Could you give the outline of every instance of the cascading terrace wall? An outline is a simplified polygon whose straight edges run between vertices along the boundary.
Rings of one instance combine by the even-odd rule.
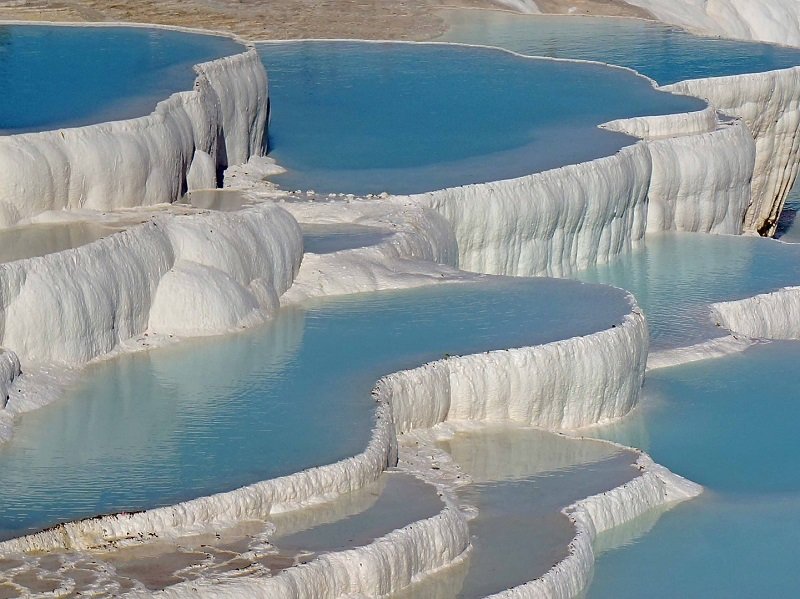
[[[723,77],[690,80],[662,87],[665,91],[693,95],[707,100],[717,109],[733,117],[742,119],[755,141],[755,161],[752,179],[751,203],[744,218],[744,230],[770,236],[775,233],[777,222],[787,196],[795,182],[800,164],[800,67],[769,72]]]
[[[255,48],[244,53],[197,65],[194,90],[174,94],[157,105],[153,113],[140,118],[37,133],[0,136],[0,226],[7,226],[49,210],[78,209],[108,210],[176,201],[190,189],[216,187],[219,170],[231,164],[240,163],[264,152],[268,106],[266,74]]]
[[[458,187],[409,196],[406,201],[437,211],[452,224],[459,250],[459,267],[468,271],[519,276],[567,276],[580,269],[609,260],[628,251],[649,233],[670,230],[732,234],[741,234],[744,216],[749,204],[756,146],[742,122],[719,123],[712,108],[700,112],[622,120],[606,124],[607,128],[644,138],[612,156],[513,179]]]
[[[738,334],[753,338],[792,340],[800,339],[800,287],[786,287],[770,293],[761,294],[744,299],[712,304],[711,313],[718,325]]]
[[[166,537],[222,527],[321,502],[373,483],[386,468],[397,463],[397,434],[449,420],[508,421],[556,429],[585,426],[622,417],[635,406],[642,383],[649,344],[646,320],[631,298],[632,308],[619,325],[590,335],[533,347],[450,358],[380,379],[373,392],[377,405],[372,437],[362,453],[342,461],[255,484],[232,491],[133,514],[121,514],[67,523],[46,531],[0,543],[0,553],[100,547],[154,537]]]
[[[746,126],[739,120],[720,122],[712,105],[700,112],[616,120],[605,124],[603,128],[645,139],[652,163],[652,172],[648,190],[646,232],[679,231],[725,234],[740,234],[743,230],[743,217],[750,203],[756,152],[756,144]]]
[[[800,46],[800,14],[798,13],[796,0],[624,0],[629,4],[646,9],[660,21],[684,27],[692,31],[736,39],[762,41],[794,46]]]
[[[302,259],[302,235],[296,221],[287,213],[276,206],[265,204],[236,213],[213,213],[201,215],[163,217],[75,249],[0,265],[0,344],[17,354],[22,362],[53,363],[78,366],[111,351],[129,339],[147,331],[164,335],[192,335],[218,333],[258,320],[278,307],[278,297],[291,285]]]

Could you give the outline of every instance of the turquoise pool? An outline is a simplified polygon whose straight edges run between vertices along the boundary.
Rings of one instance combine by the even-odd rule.
[[[484,283],[450,285],[404,292],[388,292],[350,296],[300,308],[284,308],[268,325],[236,335],[186,342],[167,348],[130,355],[93,365],[63,401],[23,416],[11,442],[0,447],[0,538],[8,538],[64,521],[98,514],[160,506],[329,463],[362,451],[369,437],[375,404],[370,392],[379,376],[445,356],[540,343],[587,333],[617,324],[629,307],[624,293],[614,289],[557,280],[487,278]]]
[[[759,43],[743,42],[696,36],[675,27],[634,19],[592,17],[522,16],[501,12],[465,10],[448,10],[444,14],[450,29],[441,39],[445,41],[491,45],[530,55],[591,60],[630,67],[664,84],[695,78],[723,76],[780,69],[800,65],[800,50]]]
[[[270,77],[271,117],[269,136],[270,155],[289,171],[273,178],[282,188],[351,193],[412,193],[465,184],[508,178],[610,155],[633,141],[630,137],[598,129],[597,125],[616,118],[696,110],[705,106],[700,100],[656,92],[648,81],[625,70],[593,65],[526,59],[497,50],[442,45],[351,42],[294,42],[258,45]]]
[[[227,37],[195,34],[162,29],[129,27],[85,27],[30,25],[0,25],[0,79],[3,83],[3,92],[0,96],[0,134],[47,130],[142,116],[151,112],[157,103],[177,91],[191,90],[195,76],[192,68],[195,64],[243,51],[243,46]]]
[[[577,274],[581,280],[618,286],[630,290],[645,311],[650,329],[652,349],[658,349],[685,346],[727,334],[713,324],[708,307],[712,302],[738,299],[800,283],[800,246],[786,244],[764,238],[683,233],[665,233],[647,236],[643,246],[606,264],[593,267]]]
[[[796,566],[796,539],[800,524],[800,482],[795,474],[800,460],[800,441],[794,428],[797,417],[797,363],[800,358],[800,343],[784,342],[760,346],[731,357],[647,373],[646,397],[633,419],[601,435],[626,443],[633,443],[649,451],[655,460],[705,486],[706,492],[699,498],[681,505],[663,515],[652,531],[631,544],[602,555],[588,597],[793,597],[800,586],[800,573]]]

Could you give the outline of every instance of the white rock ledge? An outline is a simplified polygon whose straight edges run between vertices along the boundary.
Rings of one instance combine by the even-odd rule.
[[[770,72],[691,80],[668,85],[661,88],[666,91],[692,95],[708,100],[716,109],[743,120],[755,141],[755,161],[752,179],[751,202],[744,219],[744,230],[770,236],[774,234],[785,200],[796,179],[800,162],[800,67]]]
[[[137,543],[156,537],[167,538],[227,526],[243,520],[265,518],[271,514],[319,503],[374,482],[386,468],[397,463],[397,435],[417,427],[432,426],[449,418],[516,422],[548,428],[579,427],[623,417],[635,405],[643,378],[649,340],[646,321],[631,298],[632,308],[618,326],[586,336],[533,347],[446,359],[386,377],[378,382],[373,393],[377,402],[376,418],[370,441],[362,453],[342,461],[226,492],[144,512],[104,516],[68,523],[38,533],[0,543],[1,554],[64,549],[89,549]]]
[[[124,342],[145,332],[161,335],[218,334],[249,323],[256,312],[266,316],[277,307],[279,296],[291,286],[302,257],[302,235],[296,221],[280,207],[264,204],[235,213],[209,213],[204,215],[159,217],[152,221],[71,250],[0,265],[0,344],[14,351],[24,363],[56,363],[77,367],[120,347]],[[197,290],[203,289],[203,301],[198,300]]]
[[[737,39],[762,41],[800,47],[800,14],[798,13],[796,0],[626,0],[627,3],[647,9],[660,21],[681,26],[691,31]]]
[[[671,367],[704,360],[719,358],[742,352],[760,342],[743,335],[728,335],[689,346],[652,352],[648,356],[647,371]]]
[[[303,249],[301,228],[289,213],[272,204],[261,204],[233,213],[209,213],[181,216],[164,216],[77,248],[0,265],[0,345],[0,401],[0,444],[11,437],[14,415],[37,408],[58,397],[57,382],[53,388],[39,380],[42,367],[66,375],[69,368],[80,368],[93,360],[182,337],[221,334],[262,322],[278,308],[280,296],[290,287],[299,270]],[[20,361],[28,374],[20,376]]]
[[[458,249],[458,267],[467,271],[515,276],[568,276],[578,270],[610,260],[629,251],[644,239],[646,234],[667,231],[704,232],[718,234],[741,234],[751,199],[758,144],[742,121],[719,123],[713,108],[697,112],[614,121],[604,127],[641,136],[643,140],[622,149],[615,155],[513,179],[468,185],[395,198],[439,213],[451,224]]]
[[[217,583],[208,581],[180,583],[154,595],[166,598],[191,597],[218,597],[225,598],[266,597],[277,599],[301,599],[311,597],[318,599],[334,599],[344,597],[385,597],[408,586],[424,576],[450,565],[466,553],[470,546],[468,526],[464,516],[457,510],[447,505],[439,514],[391,532],[367,545],[348,550],[323,554],[309,563],[287,569],[273,577],[245,578]]]
[[[783,340],[800,340],[800,287],[786,287],[774,292],[762,294],[740,300],[712,304],[711,312],[718,325],[737,334],[755,338]]]
[[[517,276],[562,276],[627,251],[644,236],[647,210],[646,196],[652,168],[649,153],[641,142],[621,150],[615,155],[513,179],[452,188],[400,198],[437,212],[451,222],[459,250],[459,267],[468,271]]]
[[[197,65],[194,90],[176,93],[159,103],[151,114],[140,118],[44,132],[0,136],[0,226],[7,226],[49,210],[74,209],[110,210],[176,201],[189,189],[217,186],[217,173],[226,166],[247,161],[250,156],[264,154],[268,106],[266,74],[255,48],[240,54]]]
[[[662,466],[655,464],[647,454],[642,453],[636,464],[642,473],[629,482],[609,491],[576,502],[562,511],[574,524],[576,533],[569,546],[569,555],[557,564],[543,576],[530,582],[490,596],[499,599],[571,599],[580,595],[590,584],[595,559],[593,545],[598,534],[628,522],[651,510],[662,508],[697,496],[702,493],[702,487],[674,474]]]

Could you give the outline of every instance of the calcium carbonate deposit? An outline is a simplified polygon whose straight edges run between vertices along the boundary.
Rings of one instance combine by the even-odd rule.
[[[728,417],[719,401],[695,407],[717,364],[740,360],[742,402],[756,361],[800,336],[800,261],[792,244],[757,237],[774,235],[800,166],[800,11],[791,0],[631,1],[663,21],[707,35],[779,43],[782,47],[710,39],[639,21],[579,21],[538,16],[446,11],[449,44],[379,44],[363,42],[258,43],[194,66],[192,86],[160,99],[149,115],[0,135],[0,274],[0,596],[320,597],[538,597],[619,596],[641,589],[641,581],[606,575],[645,538],[665,569],[680,578],[674,534],[662,532],[694,508],[697,527],[710,526],[703,501],[738,507],[753,542],[771,549],[754,504],[738,505],[741,488],[756,485],[752,502],[795,501],[792,485],[727,484],[738,472],[706,459]],[[664,405],[697,418],[692,448],[704,457],[691,462],[680,452],[687,442],[656,417]],[[616,40],[644,48],[640,64],[613,65]],[[656,37],[672,40],[682,58],[665,69]],[[537,2],[504,2],[513,11],[536,15]],[[562,21],[566,50],[547,50]],[[586,45],[586,30],[604,32]],[[779,390],[788,374],[770,378]]]

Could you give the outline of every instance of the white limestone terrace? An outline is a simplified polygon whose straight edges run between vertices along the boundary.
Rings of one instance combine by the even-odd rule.
[[[0,550],[4,555],[27,551],[99,548],[139,543],[144,538],[167,540],[177,535],[206,531],[310,505],[370,484],[397,460],[398,435],[449,420],[508,421],[560,430],[586,426],[622,417],[635,406],[644,373],[648,341],[646,322],[631,297],[631,310],[617,326],[589,335],[535,347],[450,358],[383,378],[374,388],[378,415],[372,437],[363,453],[340,462],[229,492],[135,514],[121,514],[65,524],[44,532],[2,543]],[[316,222],[349,221],[394,233],[376,245],[316,255],[318,259],[305,261],[296,276],[298,286],[282,298],[285,303],[317,296],[391,287],[404,287],[476,278],[445,264],[455,260],[453,237],[444,219],[430,218],[427,209],[398,201],[350,200],[333,202],[284,202],[285,208],[309,220],[316,211]],[[309,589],[322,596],[336,596],[343,592],[383,593],[399,590],[425,574],[463,558],[470,544],[465,516],[452,506],[445,506],[440,514],[390,534],[365,547],[323,557],[270,578],[251,578],[206,586],[173,586],[166,594],[205,592],[218,596],[266,592],[289,597]],[[299,229],[284,210],[266,202],[237,212],[174,217],[133,228],[110,239],[131,244],[137,236],[146,243],[163,228],[174,250],[190,261],[200,259],[193,252],[208,243],[208,224],[224,229],[228,219],[238,232],[250,217],[257,223],[271,223],[297,244]],[[628,498],[644,494],[642,501],[624,503],[633,514],[682,498],[674,493],[672,476],[647,464],[641,481],[618,490]],[[166,280],[166,303],[185,316],[194,312],[181,303],[181,288],[195,298],[196,287],[177,275],[163,275],[155,294],[157,298]],[[284,265],[275,289],[284,289],[296,271],[296,253],[273,254],[272,263]],[[584,543],[570,555],[569,577],[581,579],[592,564]],[[225,263],[234,262],[243,248],[219,242],[215,254],[229,255]],[[60,354],[77,363],[94,355],[78,345]],[[66,252],[96,254],[108,239]],[[63,255],[56,254],[33,260],[57,266]],[[212,266],[202,264],[179,269],[191,277],[194,269]],[[616,512],[603,498],[600,513]],[[8,355],[9,370],[18,372],[13,354]],[[266,229],[267,243],[273,243],[277,231]],[[218,321],[199,320],[214,331]],[[285,238],[272,252],[292,244]],[[600,516],[574,517],[581,531],[583,519]],[[159,314],[155,299],[149,313]],[[172,315],[163,322],[175,326]],[[616,522],[617,516],[605,516],[608,522]],[[17,268],[32,268],[23,261]],[[115,349],[113,342],[100,348]],[[361,571],[356,581],[350,573]],[[104,339],[100,329],[94,338]],[[225,272],[219,263],[212,267]]]
[[[608,122],[607,128],[639,135],[644,139],[612,156],[509,180],[470,185],[399,198],[435,211],[452,223],[459,251],[459,267],[471,271],[520,276],[567,276],[579,269],[606,262],[630,250],[650,233],[672,230],[698,232],[740,234],[745,212],[749,204],[755,152],[753,140],[741,122],[719,123],[713,109],[693,113]]]
[[[762,294],[736,301],[720,302],[712,305],[711,313],[717,324],[738,335],[758,339],[795,340],[800,339],[800,287],[786,287],[773,292]]]
[[[591,336],[535,348],[452,359],[393,377],[377,387],[381,415],[371,444],[351,463],[300,473],[286,480],[268,481],[229,494],[198,499],[178,506],[127,516],[116,516],[68,524],[50,531],[8,543],[5,549],[37,549],[96,546],[114,540],[125,543],[145,535],[175,534],[296,507],[366,484],[392,463],[397,434],[411,427],[430,426],[452,414],[460,419],[510,420],[558,429],[580,427],[621,417],[635,405],[646,359],[647,332],[643,317],[635,310],[617,327]],[[458,237],[448,221],[428,206],[402,197],[379,200],[350,200],[349,218],[363,225],[400,229],[384,244],[325,255],[307,256],[296,283],[283,301],[287,302],[331,294],[428,284],[436,280],[470,278],[454,270],[460,259]],[[461,556],[467,545],[464,522],[451,510],[430,522],[424,537],[434,545],[445,541],[447,552],[436,551],[436,561],[414,552],[415,569],[399,571],[388,578],[378,576],[381,585],[400,588],[415,576]],[[295,586],[297,575],[328,583],[331,572],[349,571],[346,560],[344,567],[317,563],[314,568],[290,571],[284,578],[243,583]],[[663,476],[648,481],[652,491],[639,505],[642,509],[673,500]],[[647,163],[648,153],[640,143],[627,156],[613,157],[626,173],[626,160]],[[284,206],[297,215],[306,210],[318,213],[310,219],[318,223],[325,206],[288,203]],[[383,545],[377,554],[380,562],[388,554],[401,557],[408,541]],[[585,551],[574,560],[583,573],[591,562]],[[392,424],[395,399],[403,402],[399,425]],[[587,171],[595,172],[600,185],[609,181],[594,164]],[[600,227],[602,236],[620,226],[613,221]],[[581,168],[566,171],[578,187]],[[330,208],[341,222],[343,208],[332,204]],[[574,229],[579,234],[593,227],[580,225]],[[348,556],[363,562],[363,551]],[[583,406],[575,397],[583,397],[590,402]],[[406,537],[398,530],[397,542]],[[624,241],[624,226],[618,234]],[[256,168],[255,162],[242,168]],[[409,402],[408,392],[417,402]]]
[[[150,115],[134,119],[35,133],[0,136],[0,225],[8,226],[46,211],[85,209],[101,211],[176,201],[189,189],[216,187],[219,170],[264,153],[268,107],[266,74],[255,50],[251,48],[239,54],[196,65],[196,77],[193,90],[176,93],[159,103]]]
[[[691,31],[734,39],[762,41],[800,47],[800,18],[795,0],[623,0],[618,3],[643,8],[661,22],[676,25]],[[525,14],[535,14],[541,12],[535,0],[497,0],[500,4],[511,10]],[[576,3],[564,2],[557,5],[560,13],[572,14],[583,8]]]
[[[213,213],[160,217],[81,247],[43,256],[0,265],[0,278],[4,291],[0,310],[3,316],[0,337],[4,352],[4,394],[0,403],[0,440],[10,436],[14,415],[42,405],[42,390],[31,377],[20,377],[19,362],[36,372],[41,368],[72,369],[116,351],[126,351],[183,336],[218,334],[263,321],[278,307],[280,295],[291,286],[302,259],[302,234],[294,218],[278,207],[264,204],[233,213]]]
[[[742,221],[751,182],[757,175],[758,154],[740,123],[719,126],[716,117],[696,135],[644,141],[612,157],[515,180],[434,192],[415,197],[352,201],[351,222],[400,230],[382,244],[324,255],[307,255],[300,270],[301,230],[285,210],[266,204],[225,215],[164,218],[74,250],[4,265],[0,274],[4,278],[3,379],[12,409],[16,404],[12,385],[26,361],[54,361],[75,366],[120,349],[146,331],[175,336],[226,331],[256,322],[275,308],[283,291],[285,303],[321,296],[470,278],[455,267],[501,274],[563,274],[630,249],[650,227],[729,231]],[[634,305],[616,328],[543,346],[448,359],[384,378],[375,387],[379,418],[366,451],[345,462],[158,510],[81,521],[0,545],[0,551],[37,550],[131,542],[143,534],[162,536],[214,527],[275,511],[293,509],[374,481],[396,458],[397,435],[451,420],[506,420],[558,430],[582,427],[622,417],[635,406],[647,358],[647,330],[643,316]],[[52,172],[70,172],[79,190],[57,177],[38,177],[28,163],[3,170],[3,177],[20,176],[43,182],[25,202],[6,200],[3,219],[9,224],[47,210],[67,208],[109,209],[107,198],[130,198],[137,189],[144,205],[175,200],[182,190],[213,186],[218,168],[259,154],[267,109],[264,83],[252,51],[200,74],[196,90],[172,97],[137,125],[100,125],[59,135],[46,133],[14,140],[39,153]],[[344,593],[384,594],[408,585],[413,579],[463,557],[469,542],[465,517],[449,505],[435,517],[394,532],[366,547],[331,555],[271,579],[234,581],[224,586],[173,589],[170,594],[204,592],[218,596],[274,591],[276,596],[301,596],[304,584],[332,597]],[[697,494],[698,489],[642,458],[642,476],[617,491],[578,503],[569,510],[578,531],[570,558],[528,589],[509,591],[510,596],[571,596],[587,584],[594,534],[650,508]],[[108,178],[101,159],[121,153],[117,143],[141,132],[146,140],[135,168],[114,182]],[[251,73],[242,95],[252,110],[238,111],[219,96],[214,84],[242,69]],[[708,172],[687,172],[686,151],[713,158]],[[791,131],[781,141],[769,125],[764,136],[780,146],[779,155],[796,155]],[[494,214],[487,237],[476,237],[475,218],[486,224],[486,201]],[[669,137],[696,117],[684,114],[662,132]],[[0,154],[13,161],[21,148],[9,141],[5,152],[0,138]],[[166,129],[177,143],[166,150],[158,142]],[[530,200],[517,208],[514,200],[540,194],[541,210]],[[286,205],[293,214],[325,208]],[[794,167],[789,167],[773,189],[786,184]],[[209,300],[195,311],[199,289]],[[771,109],[776,116],[786,111],[787,101]],[[769,180],[774,164],[765,165],[761,174]],[[674,188],[682,202],[670,206]],[[731,191],[714,203],[720,189]],[[649,204],[660,208],[650,219]]]
[[[800,141],[798,135],[800,116],[800,68],[795,68],[748,75],[691,80],[661,87],[667,91],[694,95],[706,99],[717,109],[741,120],[746,124],[757,144],[752,186],[752,198],[745,217],[744,229],[770,236],[774,234],[785,200],[795,181],[800,163]],[[677,2],[670,0],[626,0],[631,4],[647,9],[663,22],[674,24],[691,31],[737,39],[765,41],[800,48],[800,12],[795,0],[684,0]]]
[[[800,46],[800,18],[795,0],[624,0],[629,4],[646,9],[659,20],[665,23],[677,25],[690,31],[736,39],[762,41],[792,46]]]

